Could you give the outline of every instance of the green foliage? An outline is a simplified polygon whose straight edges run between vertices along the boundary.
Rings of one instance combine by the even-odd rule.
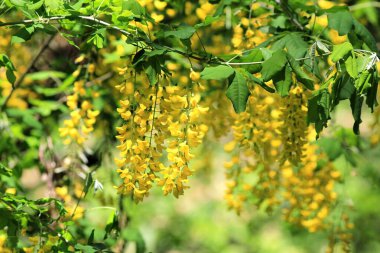
[[[315,128],[318,134],[323,128],[323,127],[327,127],[327,122],[330,118],[331,96],[327,89],[322,89],[315,92],[308,102],[308,121],[309,123],[313,123],[315,124]]]
[[[287,62],[286,53],[282,50],[276,50],[272,55],[272,56],[263,63],[261,72],[262,74],[263,81],[267,81],[271,80],[273,76],[282,70],[285,66]]]
[[[205,80],[223,80],[228,78],[235,73],[234,69],[228,66],[220,65],[221,66],[210,67],[206,67],[201,73],[201,78]]]
[[[339,12],[334,12],[328,13],[328,26],[329,28],[337,30],[339,35],[344,35],[348,34],[351,30],[353,25],[353,18],[350,12],[348,11],[337,11]]]
[[[14,72],[16,71],[15,67],[14,66],[8,57],[9,56],[3,55],[5,54],[0,54],[0,67],[5,67],[6,69],[6,76],[8,81],[12,84],[14,84],[16,79]]]
[[[261,47],[270,47],[270,51],[263,51],[257,48],[236,57],[230,62],[223,62],[219,58],[206,55],[202,52],[188,52],[191,48],[190,40],[197,30],[210,25],[218,21],[225,8],[235,7],[235,1],[217,1],[218,7],[214,16],[208,16],[203,22],[193,26],[187,25],[181,25],[173,27],[163,27],[156,35],[160,43],[150,41],[149,36],[141,30],[134,32],[128,31],[128,22],[135,20],[153,21],[147,11],[135,0],[122,1],[98,2],[93,6],[87,1],[80,1],[73,4],[67,4],[62,1],[34,1],[32,5],[26,5],[25,1],[10,1],[9,5],[22,10],[27,17],[34,16],[35,11],[45,12],[51,15],[57,15],[56,19],[85,22],[92,24],[86,43],[101,49],[107,46],[106,35],[108,28],[128,36],[127,42],[133,44],[141,44],[144,52],[155,52],[159,49],[163,57],[172,52],[213,64],[212,68],[206,66],[200,77],[205,80],[219,80],[228,79],[235,71],[229,66],[240,65],[251,73],[260,73],[264,82],[272,80],[277,92],[283,97],[287,96],[290,87],[295,85],[292,75],[295,75],[297,81],[310,90],[314,90],[314,84],[319,81],[312,74],[316,75],[321,83],[326,83],[320,73],[324,71],[320,67],[322,62],[328,60],[324,55],[330,55],[329,47],[318,39],[319,33],[310,37],[308,33],[314,33],[305,29],[299,32],[300,21],[288,17],[290,13],[278,14],[269,25],[275,36],[263,43]],[[376,75],[369,73],[371,68],[366,67],[366,71],[361,71],[355,58],[360,58],[360,50],[371,50],[373,55],[376,55],[376,42],[366,28],[357,21],[345,7],[336,7],[326,10],[308,6],[298,1],[289,4],[310,14],[320,16],[327,14],[328,18],[328,28],[336,30],[339,35],[349,35],[349,41],[333,46],[331,54],[331,59],[342,73],[338,78],[344,74],[345,70],[355,81],[355,88],[361,94],[367,96],[368,91],[374,89],[372,84],[376,82]],[[161,68],[157,68],[158,58],[149,59],[142,54],[143,58],[135,56],[134,64],[139,71],[146,70],[150,81],[153,85],[158,80],[154,76],[159,75]],[[44,23],[36,22],[29,24],[20,24],[20,29],[13,35],[12,43],[21,43],[29,40],[37,29],[44,29]],[[95,10],[111,18],[111,24],[94,18],[90,19],[91,12]],[[173,48],[167,42],[180,40],[185,50]],[[64,25],[66,29],[75,33],[74,26]],[[322,57],[315,57],[316,50],[322,51]],[[264,88],[269,87],[261,82],[257,82]],[[233,107],[239,110],[245,106],[236,107],[236,102]],[[312,52],[310,57],[305,57],[308,51]],[[337,105],[340,100],[335,100],[333,105]],[[367,99],[369,104],[374,99]],[[275,7],[284,8],[281,4]],[[373,109],[373,104],[368,105]]]
[[[339,61],[340,60],[354,49],[353,48],[351,44],[352,43],[346,42],[343,43],[338,45],[334,45],[333,50],[331,56],[332,61],[335,62]]]

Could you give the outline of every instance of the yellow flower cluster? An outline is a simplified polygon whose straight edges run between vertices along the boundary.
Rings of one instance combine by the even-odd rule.
[[[208,96],[204,98],[204,103],[209,109],[207,116],[203,118],[205,123],[212,130],[213,134],[217,139],[225,135],[227,129],[230,129],[233,122],[233,114],[228,113],[231,111],[230,102],[225,95],[225,91],[219,87],[213,87],[207,86],[206,91]],[[222,111],[224,113],[222,118],[220,115]]]
[[[282,193],[286,206],[283,210],[283,214],[285,219],[292,223],[299,224],[306,228],[311,232],[326,228],[325,219],[330,212],[330,205],[335,202],[337,196],[334,190],[334,184],[340,178],[340,174],[325,157],[317,152],[317,146],[310,143],[316,138],[313,129],[308,128],[306,120],[307,116],[306,97],[306,93],[299,85],[291,90],[290,94],[287,98],[282,100],[282,108],[281,106],[283,124],[281,128],[282,144],[283,149],[280,160],[282,176],[281,186],[284,189]],[[317,162],[322,163],[323,160],[324,164],[319,166]]]
[[[266,93],[262,89],[250,87],[251,92],[246,111],[237,115],[226,113],[226,117],[213,117],[213,115],[220,115],[220,111],[229,112],[223,89],[211,82],[206,87],[194,84],[189,93],[185,84],[191,81],[199,84],[199,73],[191,71],[189,77],[179,74],[182,70],[180,65],[168,62],[167,67],[172,74],[173,83],[181,83],[177,86],[168,86],[161,82],[155,86],[148,85],[148,81],[126,81],[116,87],[124,97],[120,102],[119,114],[124,121],[123,125],[117,128],[119,141],[120,159],[116,159],[119,173],[124,183],[118,187],[119,192],[133,196],[136,202],[141,201],[155,184],[161,187],[165,195],[172,193],[177,197],[185,190],[188,177],[192,172],[187,165],[193,155],[189,150],[199,144],[208,128],[213,129],[216,136],[222,136],[232,123],[233,140],[225,145],[225,150],[231,154],[231,160],[225,163],[227,180],[227,188],[225,196],[228,206],[240,213],[247,202],[263,207],[269,212],[281,206],[284,218],[291,223],[299,225],[312,232],[324,229],[331,229],[331,225],[326,221],[337,198],[334,187],[341,175],[311,141],[313,129],[308,128],[306,120],[307,109],[306,104],[308,94],[298,86],[291,90],[290,95],[282,100],[278,95]],[[251,7],[252,14],[242,11],[235,14],[240,16],[240,23],[232,28],[232,46],[238,53],[256,46],[269,38],[259,28],[266,25],[269,19],[266,14],[255,15],[255,10],[268,7],[260,3],[253,3]],[[185,22],[191,25],[203,20],[215,10],[215,6],[207,1],[200,1],[196,3],[187,2],[184,9],[186,15]],[[147,0],[140,0],[142,5],[155,12],[152,16],[158,22],[176,15],[170,8],[171,2]],[[206,51],[218,54],[230,47],[218,48],[210,48],[205,44]],[[191,118],[191,113],[198,107],[200,116],[195,124]],[[229,24],[222,22],[212,24],[213,28],[227,29]],[[191,93],[208,92],[202,102],[203,106],[199,106],[199,96]],[[223,37],[217,35],[212,37],[213,45],[223,41]],[[199,46],[199,39],[194,36],[191,40],[193,47]],[[196,107],[191,107],[191,98],[196,98]],[[322,17],[316,21],[322,25],[326,20]],[[194,131],[194,142],[191,137],[190,131]],[[198,30],[200,38],[204,31]],[[208,107],[207,116],[204,107]],[[141,24],[140,29],[147,29]]]
[[[64,206],[67,212],[65,217],[63,218],[70,220],[74,220],[72,221],[78,220],[83,217],[84,213],[84,209],[83,207],[79,205],[77,206],[76,204],[76,200],[69,193],[67,186],[63,186],[61,187],[57,187],[55,188],[55,192],[57,196],[58,197],[64,201]],[[80,198],[81,196],[81,192],[75,191],[75,193],[76,197]],[[75,214],[74,212],[75,209]]]
[[[232,127],[234,140],[225,145],[225,151],[232,153],[232,157],[231,161],[225,163],[227,181],[227,188],[225,196],[228,206],[240,213],[245,200],[251,199],[256,204],[261,204],[265,199],[268,212],[271,211],[273,206],[277,204],[276,194],[280,185],[278,169],[276,166],[279,153],[279,147],[281,144],[281,139],[277,132],[281,124],[279,120],[280,112],[276,108],[275,104],[280,98],[274,94],[264,94],[260,88],[256,87],[251,91],[251,96],[249,97],[246,111],[238,114]]]
[[[335,202],[337,195],[334,191],[334,184],[340,179],[340,173],[334,169],[333,165],[326,159],[322,153],[318,153],[317,146],[310,143],[315,136],[311,134],[313,130],[308,128],[306,122],[307,109],[303,91],[298,86],[291,90],[289,97],[281,100],[277,95],[271,94],[262,95],[257,88],[251,92],[246,111],[237,115],[233,128],[233,140],[225,145],[225,151],[232,153],[232,160],[225,163],[227,179],[227,188],[225,197],[230,208],[235,209],[239,214],[244,203],[250,201],[259,206],[264,206],[269,213],[281,203],[284,219],[294,224],[300,225],[312,232],[319,230],[332,228],[326,224],[326,218],[330,212],[331,204]]]
[[[84,80],[77,80],[74,84],[73,94],[68,96],[66,104],[71,111],[69,119],[64,120],[63,127],[59,128],[59,133],[62,138],[64,138],[64,144],[69,145],[74,142],[80,146],[85,142],[89,134],[94,131],[94,125],[96,122],[96,118],[99,114],[99,110],[94,110],[94,106],[92,104],[90,100],[86,100],[86,91],[85,84]],[[78,69],[74,75],[77,76],[79,75],[80,69]],[[89,67],[91,68],[91,64]]]
[[[28,246],[22,248],[22,252],[29,253],[47,253],[52,252],[52,248],[56,245],[59,239],[59,237],[50,235],[46,238],[37,235],[35,236],[31,236],[27,237]],[[7,235],[3,234],[0,234],[0,252],[3,253],[9,253],[16,252],[13,248],[13,250],[7,247],[6,248]],[[25,230],[21,232],[22,236],[25,236]]]
[[[317,146],[308,143],[303,145],[302,159],[300,163],[301,167],[294,167],[287,159],[282,168],[282,186],[284,190],[282,194],[286,205],[283,211],[284,218],[288,221],[295,224],[299,224],[306,228],[309,232],[313,232],[324,229],[330,229],[329,225],[326,223],[326,219],[330,212],[331,205],[336,201],[337,195],[334,189],[334,185],[340,178],[340,172],[337,171],[330,162],[328,162],[322,154],[317,154]],[[321,163],[324,160],[324,165],[318,165],[317,162]]]
[[[176,16],[177,12],[175,9],[168,5],[168,2],[161,0],[138,0],[138,1],[143,7],[147,8],[147,9],[156,23],[160,23],[165,17],[166,16],[170,18],[172,18]]]
[[[265,93],[257,88],[253,89],[248,100],[246,111],[237,115],[232,127],[233,133],[233,140],[225,145],[225,150],[233,155],[231,160],[225,163],[227,180],[227,188],[225,196],[228,206],[240,213],[245,203],[250,202],[262,207],[269,212],[281,204],[284,218],[291,223],[300,225],[312,232],[323,229],[332,229],[327,225],[326,218],[330,212],[331,204],[335,202],[337,196],[334,190],[334,184],[340,178],[340,173],[334,169],[333,165],[317,150],[317,146],[310,143],[315,136],[310,133],[315,132],[307,126],[307,94],[300,86],[296,86],[290,92],[288,97],[281,99],[278,95]],[[259,27],[267,21],[264,15],[248,20],[243,17],[239,26],[235,26],[233,31],[232,44],[237,51],[254,46],[266,39],[266,35],[257,33]],[[261,4],[255,3],[252,9],[258,8]],[[323,166],[320,161],[324,161]]]
[[[29,243],[33,246],[23,248],[23,252],[28,253],[32,253],[36,252],[41,253],[45,253],[52,252],[53,245],[54,246],[55,246],[59,240],[59,237],[57,236],[48,235],[48,238],[43,238],[39,236],[28,237],[28,239]]]
[[[272,94],[264,92],[258,87],[251,89],[251,94],[248,100],[246,111],[235,116],[235,120],[232,127],[234,140],[225,146],[225,150],[233,154],[231,161],[225,163],[227,181],[227,187],[225,198],[229,207],[240,213],[245,202],[251,201],[255,204],[264,206],[268,212],[271,212],[275,206],[279,204],[279,200],[276,197],[280,184],[280,175],[278,167],[278,158],[282,141],[279,129],[282,124],[280,117],[281,113],[278,102],[281,98],[276,94]],[[253,47],[267,39],[267,35],[261,32],[258,28],[267,22],[265,14],[249,19],[243,15],[249,16],[247,13],[241,13],[241,23],[233,28],[233,34],[231,42],[237,52]],[[253,3],[251,7],[253,11],[261,7],[261,3]]]
[[[209,109],[200,105],[200,96],[192,93],[186,89],[186,85],[182,86],[175,86],[163,85],[164,81],[160,81],[157,85],[151,86],[146,79],[139,83],[135,82],[133,94],[128,93],[125,99],[120,101],[118,112],[124,121],[123,125],[117,128],[118,134],[117,138],[120,142],[118,148],[120,152],[120,158],[115,160],[118,167],[118,171],[123,182],[118,188],[119,193],[131,195],[137,203],[149,194],[149,191],[154,183],[161,187],[165,195],[172,193],[176,197],[182,195],[187,186],[188,177],[193,173],[188,166],[189,162],[193,156],[190,149],[199,145],[207,132],[209,128],[201,122],[202,117]],[[116,86],[125,95],[125,84]]]
[[[258,88],[252,89],[245,112],[238,114],[232,127],[233,133],[233,140],[225,145],[225,151],[232,154],[231,160],[225,163],[227,182],[225,197],[228,207],[240,213],[246,204],[254,204],[270,212],[276,208],[281,207],[283,219],[291,223],[305,228],[310,232],[314,232],[324,230],[332,233],[327,252],[332,252],[338,240],[344,252],[350,252],[353,225],[346,214],[342,215],[342,225],[330,220],[329,216],[333,211],[333,206],[337,204],[337,194],[334,190],[335,184],[341,180],[341,173],[334,168],[332,163],[318,148],[313,142],[315,138],[315,131],[306,124],[307,111],[306,106],[306,92],[299,87],[294,87],[287,98],[282,99],[275,94],[265,94]]]
[[[336,223],[334,229],[331,234],[329,238],[329,244],[326,253],[331,253],[335,252],[335,246],[338,244],[335,242],[339,241],[341,245],[342,252],[348,253],[352,252],[352,249],[351,244],[353,239],[353,235],[352,230],[353,230],[355,226],[354,225],[351,221],[349,216],[346,211],[345,213],[344,210],[341,215],[339,220],[335,221]]]
[[[307,135],[308,129],[306,117],[307,114],[306,97],[304,93],[305,91],[299,86],[298,86],[291,90],[290,95],[285,99],[281,99],[281,117],[283,121],[282,127],[280,128],[282,141],[283,145],[283,150],[281,156],[280,164],[284,164],[287,159],[292,165],[296,166],[300,163],[302,155],[302,150],[303,146],[307,143]]]
[[[5,244],[7,239],[7,235],[3,234],[0,234],[0,252],[7,253],[12,253],[13,251],[11,249],[7,248]]]
[[[206,0],[200,0],[199,3],[199,7],[197,7],[195,11],[196,15],[201,21],[205,20],[205,18],[213,13],[215,9],[215,5],[214,5],[210,3]]]
[[[266,25],[269,21],[267,12],[258,16],[249,18],[245,17],[245,13],[241,13],[241,20],[240,24],[233,27],[233,36],[231,42],[236,51],[239,52],[239,49],[247,49],[255,47],[263,42],[267,39],[267,35],[260,30],[259,28]],[[254,11],[261,7],[262,3],[252,3],[251,11]]]

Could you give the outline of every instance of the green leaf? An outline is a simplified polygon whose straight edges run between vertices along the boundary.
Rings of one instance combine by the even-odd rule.
[[[57,87],[52,88],[48,87],[36,86],[34,89],[40,94],[47,96],[54,96],[60,93],[64,93],[74,82],[77,79],[71,75],[70,75]],[[37,73],[39,73],[38,71]]]
[[[178,29],[174,31],[165,31],[163,34],[164,37],[174,37],[182,40],[191,38],[196,31],[196,30],[194,27],[186,25],[181,25],[183,26],[178,27]]]
[[[13,71],[9,69],[7,69],[6,72],[6,76],[8,81],[12,84],[13,84],[15,83],[16,77]]]
[[[327,89],[324,89],[320,91],[320,98],[318,102],[318,104],[323,113],[324,117],[323,118],[329,119],[330,117],[330,112],[331,98],[330,94]]]
[[[289,35],[288,36],[289,38],[287,43],[286,44],[287,52],[295,58],[297,59],[305,56],[307,52],[309,47],[308,43],[306,43],[302,36],[300,34],[294,33],[293,32]]]
[[[324,43],[318,40],[316,42],[317,48],[323,52],[324,53],[330,53],[330,51]]]
[[[345,62],[346,69],[348,73],[352,78],[356,78],[358,75],[358,70],[356,60],[356,58],[354,54],[353,54],[347,58]]]
[[[45,0],[44,4],[46,9],[48,13],[56,13],[57,11],[64,10],[64,1],[62,0],[53,0],[55,1],[49,0]]]
[[[271,26],[276,27],[274,28],[278,28],[285,29],[286,27],[286,23],[288,22],[288,18],[284,15],[279,15],[279,16],[275,18],[270,22]]]
[[[336,100],[333,105],[337,105],[341,100],[349,99],[355,91],[355,87],[352,79],[346,74],[345,74],[341,76],[337,78],[336,78],[333,86],[334,100]]]
[[[371,80],[373,72],[373,71],[368,70],[364,70],[363,73],[360,74],[359,78],[355,80],[355,87],[359,94],[362,94],[367,91],[367,89],[371,87]]]
[[[0,164],[0,175],[5,175],[3,176],[11,177],[12,175],[12,170],[8,168],[1,163]]]
[[[288,60],[290,66],[293,70],[296,75],[296,79],[303,84],[306,88],[310,90],[314,90],[314,86],[315,80],[308,75],[300,66],[296,60],[289,54],[287,54],[286,57]]]
[[[286,54],[283,50],[279,50],[275,52],[274,52],[272,56],[267,60],[263,63],[261,72],[263,80],[264,82],[271,80],[272,77],[279,72],[284,68],[287,62],[287,59]]]
[[[67,215],[67,212],[65,208],[64,209],[64,204],[59,200],[55,199],[54,201],[56,209],[58,210],[60,216],[63,217],[66,213]]]
[[[351,15],[350,12],[346,11],[340,11],[338,12],[332,13],[328,13],[328,27],[337,30],[340,36],[345,35],[351,31],[353,25],[354,20]]]
[[[273,82],[275,86],[277,93],[282,97],[288,96],[289,95],[289,91],[292,84],[291,73],[291,69],[289,65],[287,65],[283,70],[273,77]]]
[[[36,118],[32,111],[29,111],[29,113],[25,113],[23,116],[23,122],[28,126],[38,129],[42,129],[43,127],[40,121],[36,119]]]
[[[151,65],[149,65],[145,70],[145,72],[148,78],[150,85],[155,85],[158,81],[158,75],[155,68]]]
[[[112,231],[113,230],[119,231],[119,227],[118,220],[117,212],[115,211],[113,211],[108,218],[105,229],[105,234],[103,238],[104,240],[108,238],[108,237]]]
[[[99,251],[92,246],[86,245],[85,245],[78,243],[75,245],[75,249],[80,250],[80,252],[87,253],[95,253]]]
[[[16,70],[13,64],[7,55],[3,54],[0,54],[0,66],[2,66],[6,67],[6,68],[11,70],[14,71]]]
[[[53,111],[59,110],[59,108],[62,112],[65,108],[62,104],[56,101],[42,100],[34,99],[30,99],[29,102],[33,105],[35,106],[35,111],[45,117],[50,115],[52,112]]]
[[[86,179],[85,184],[83,191],[85,195],[86,196],[89,191],[89,190],[92,185],[94,181],[92,176],[92,172],[91,172],[87,175]]]
[[[247,79],[247,80],[259,85],[267,91],[271,93],[275,93],[275,90],[267,85],[262,79],[256,77],[250,73],[246,70],[244,69],[240,69],[240,71]]]
[[[370,68],[367,67],[370,67],[372,62],[370,55],[358,55],[356,59],[357,68],[358,70],[358,74],[359,74]]]
[[[263,47],[258,47],[260,50],[263,56],[263,59],[266,60],[267,60],[272,57],[273,53],[267,48]]]
[[[288,34],[287,34],[273,44],[271,48],[273,50],[280,50],[284,48],[286,48],[288,53],[289,54],[298,59],[305,56],[308,50],[308,43],[306,43],[302,36],[302,34],[293,32]]]
[[[353,50],[353,47],[351,43],[349,42],[344,42],[344,43],[336,45],[334,45],[333,50],[331,56],[331,60],[334,62],[336,62],[340,60],[350,52]]]
[[[360,131],[359,126],[361,123],[362,122],[361,117],[362,106],[364,98],[358,93],[356,92],[357,93],[353,94],[350,100],[350,104],[353,117],[355,121],[353,126],[353,130],[355,134],[359,135]]]
[[[323,127],[327,127],[327,122],[330,118],[331,96],[327,89],[322,89],[317,91],[313,94],[313,95],[308,101],[308,123],[314,123],[317,134],[318,134],[322,131]]]
[[[112,20],[115,24],[123,26],[127,25],[130,21],[134,19],[135,16],[131,11],[127,10],[123,10],[119,12],[113,12],[112,15]]]
[[[252,50],[247,55],[243,55],[240,57],[238,59],[239,62],[259,62],[263,60],[263,58],[262,51],[258,48],[256,48]],[[258,72],[262,69],[262,65],[260,64],[251,64],[249,65],[243,65],[244,68],[248,71],[253,74]]]
[[[31,10],[36,10],[40,8],[41,8],[44,3],[44,0],[40,0],[34,3],[29,3],[27,6],[28,9]]]
[[[87,244],[91,245],[92,244],[94,243],[95,229],[92,229],[90,236],[89,236]]]
[[[371,108],[371,112],[375,111],[374,110],[374,106],[377,106],[378,104],[377,99],[376,101],[378,86],[378,80],[379,82],[378,76],[378,72],[376,71],[374,71],[372,81],[372,86],[367,91],[366,103],[369,108]]]
[[[194,27],[197,29],[208,26],[215,22],[216,21],[220,20],[221,18],[221,16],[207,16],[204,21],[195,25]]]
[[[101,28],[96,31],[91,38],[87,40],[87,43],[91,43],[96,46],[96,47],[100,49],[104,47],[105,42],[105,38],[106,30],[105,28]]]
[[[26,5],[26,1],[24,0],[10,0],[10,3],[14,5],[14,6],[21,7],[25,7]]]
[[[234,69],[232,67],[224,65],[218,65],[220,66],[212,67],[206,67],[201,73],[201,78],[204,80],[223,80],[228,78],[235,73]]]
[[[376,45],[376,41],[374,37],[371,32],[369,32],[367,28],[355,19],[353,21],[354,27],[354,31],[355,33],[360,39],[364,41],[367,46],[374,52],[377,52],[378,50]]]
[[[246,80],[242,74],[238,72],[236,72],[234,77],[226,93],[227,96],[231,101],[233,105],[234,109],[236,113],[244,112],[246,107],[246,105],[249,95],[249,89],[248,89]]]
[[[145,9],[135,0],[124,0],[122,3],[122,8],[123,10],[127,10],[132,11],[134,15],[140,17],[140,16],[144,16],[146,13]]]
[[[145,51],[146,50],[142,49],[138,51],[137,51],[133,58],[132,63],[135,67],[136,69],[136,66],[140,63],[146,58]]]
[[[61,79],[66,77],[66,73],[58,71],[52,71],[48,70],[46,71],[42,71],[31,73],[26,75],[26,79],[27,78],[31,80],[36,81],[46,80],[52,78]]]
[[[19,30],[17,31],[15,35],[13,35],[11,40],[11,44],[20,43],[22,43],[28,41],[33,36],[31,35],[35,32],[35,28],[32,24],[32,26],[27,26],[23,27]]]
[[[16,79],[15,74],[14,76],[14,71],[16,70],[13,64],[10,59],[9,59],[7,55],[3,54],[0,54],[0,67],[5,67],[6,69],[6,76],[8,81],[12,84],[14,84]]]
[[[147,52],[145,52],[145,55],[148,57],[160,56],[166,54],[167,52],[167,50],[165,49],[157,49]]]

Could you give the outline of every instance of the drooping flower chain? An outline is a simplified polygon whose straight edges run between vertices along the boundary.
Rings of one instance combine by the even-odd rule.
[[[124,121],[123,125],[117,128],[118,133],[120,158],[115,159],[120,176],[124,182],[118,187],[118,191],[123,194],[131,195],[137,203],[147,196],[154,184],[161,187],[165,195],[172,193],[177,197],[183,194],[187,186],[188,178],[192,173],[189,167],[189,162],[193,156],[190,149],[200,145],[209,128],[203,123],[200,116],[206,113],[208,109],[199,105],[200,96],[186,89],[186,86],[176,86],[164,85],[166,81],[160,81],[154,87],[146,80],[134,83],[127,81],[128,85],[133,85],[133,92],[127,92],[125,99],[120,101],[121,107],[117,110]],[[122,93],[126,90],[123,84],[117,87]]]

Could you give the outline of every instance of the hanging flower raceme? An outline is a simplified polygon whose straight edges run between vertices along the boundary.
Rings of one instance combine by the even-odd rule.
[[[334,184],[339,179],[340,174],[322,153],[318,153],[317,146],[311,143],[315,138],[314,130],[307,127],[307,120],[306,93],[299,85],[291,90],[287,99],[282,99],[281,114],[281,118],[283,122],[281,129],[282,143],[283,143],[280,161],[281,174],[282,178],[281,183],[283,200],[286,204],[283,213],[285,219],[292,223],[300,224],[311,232],[327,228],[325,220],[330,212],[330,206],[335,202],[337,195],[334,191]]]
[[[292,166],[288,159],[282,166],[282,184],[283,190],[282,195],[287,206],[283,210],[283,214],[285,219],[292,223],[300,224],[311,232],[330,228],[326,220],[327,216],[330,214],[331,208],[336,201],[337,195],[333,187],[340,178],[340,173],[334,167],[332,163],[328,161],[326,157],[322,154],[317,154],[317,145],[306,143],[303,147],[302,157],[299,166]]]
[[[73,94],[67,96],[67,106],[70,110],[70,118],[63,121],[63,127],[59,128],[59,133],[62,138],[64,138],[64,145],[70,145],[71,143],[75,143],[81,147],[88,137],[90,133],[94,131],[94,126],[96,122],[96,119],[100,112],[94,109],[94,107],[87,93],[88,93],[85,81],[83,80],[79,80],[74,82]],[[81,64],[73,74],[74,77],[79,77],[81,72],[82,66]],[[88,72],[93,74],[94,68],[94,64],[88,64]],[[83,55],[76,60],[78,63],[84,60]]]
[[[293,88],[287,98],[281,100],[282,102],[280,110],[282,114],[281,116],[283,123],[281,130],[281,134],[283,146],[280,163],[283,164],[287,159],[292,165],[296,166],[300,163],[302,155],[302,150],[303,146],[307,143],[307,134],[308,130],[307,121],[307,111],[305,91],[299,86]]]
[[[275,94],[267,94],[263,95],[259,87],[254,87],[249,98],[246,111],[236,115],[236,119],[232,127],[233,131],[233,140],[225,145],[225,151],[231,153],[232,157],[231,161],[225,163],[227,182],[227,188],[225,198],[229,207],[235,210],[239,213],[242,209],[244,202],[250,201],[256,204],[260,205],[265,201],[267,204],[267,210],[271,211],[278,203],[276,196],[277,191],[280,184],[277,164],[277,159],[281,142],[278,129],[281,123],[279,121],[279,112],[275,109],[278,99]]]
[[[151,86],[146,79],[141,82],[135,81],[133,94],[127,93],[126,98],[120,101],[121,107],[117,110],[124,121],[123,125],[117,128],[118,133],[120,157],[115,160],[118,167],[118,171],[123,182],[118,188],[119,193],[131,195],[137,203],[148,195],[154,183],[161,187],[164,195],[172,193],[177,197],[183,194],[187,186],[188,178],[192,173],[189,167],[189,162],[193,157],[190,149],[200,145],[209,128],[203,123],[201,115],[206,113],[208,109],[200,105],[200,96],[187,89],[186,85],[176,86],[163,85],[164,81]],[[126,89],[125,85],[116,86],[123,94]]]
[[[246,111],[237,115],[233,127],[233,140],[225,145],[225,151],[231,153],[232,159],[225,163],[227,182],[227,187],[225,198],[229,207],[240,213],[246,203],[251,202],[259,206],[264,206],[269,213],[280,205],[284,219],[291,223],[304,227],[311,232],[322,230],[331,230],[333,225],[328,219],[332,206],[336,203],[337,195],[333,188],[340,179],[340,174],[324,154],[312,142],[315,138],[314,129],[307,127],[306,95],[302,88],[297,86],[291,90],[288,98],[282,99],[272,94],[263,94],[258,88],[252,90],[248,102]]]

